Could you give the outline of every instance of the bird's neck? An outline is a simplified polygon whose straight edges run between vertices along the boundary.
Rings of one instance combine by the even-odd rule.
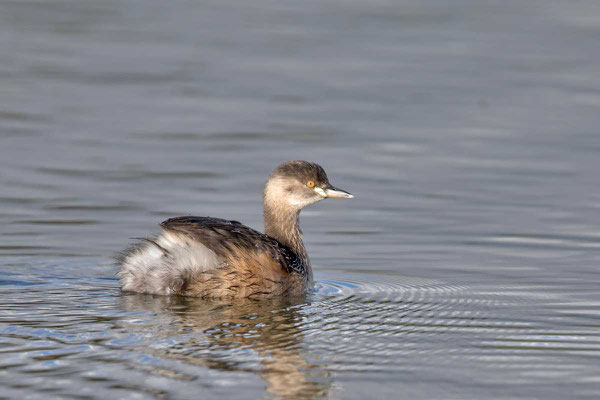
[[[265,234],[277,240],[282,244],[294,251],[296,255],[302,259],[305,265],[310,266],[310,262],[302,240],[302,233],[299,227],[299,216],[300,210],[295,208],[280,206],[274,206],[265,200],[264,205],[264,222]]]

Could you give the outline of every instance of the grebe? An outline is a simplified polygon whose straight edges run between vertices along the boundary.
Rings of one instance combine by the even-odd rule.
[[[121,254],[118,261],[120,266],[119,275],[123,291],[163,295],[176,295],[215,298],[267,297],[288,295],[293,296],[300,294],[312,286],[312,270],[299,227],[299,214],[302,208],[326,198],[353,198],[352,194],[331,185],[323,168],[315,163],[304,161],[289,161],[278,166],[269,177],[265,185],[263,200],[265,234],[261,233],[238,222],[216,218],[187,216],[172,218],[160,223],[164,231],[152,239],[144,239]]]

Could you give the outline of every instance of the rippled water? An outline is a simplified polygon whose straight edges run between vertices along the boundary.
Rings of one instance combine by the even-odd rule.
[[[600,9],[596,2],[342,1],[166,2],[161,1],[0,1],[0,317],[0,398],[289,398],[532,399],[597,398],[600,394],[600,185],[600,52]],[[261,186],[275,164],[288,159],[308,159],[322,163],[334,184],[357,195],[352,201],[325,201],[302,211],[302,226],[317,281],[315,292],[296,300],[220,302],[121,294],[111,257],[134,238],[156,231],[163,218],[188,214],[227,217],[261,229]]]

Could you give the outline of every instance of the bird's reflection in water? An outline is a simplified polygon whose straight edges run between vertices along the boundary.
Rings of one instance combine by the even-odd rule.
[[[144,348],[143,351],[157,357],[185,362],[194,365],[201,365],[223,371],[252,372],[262,377],[267,383],[266,391],[276,398],[326,398],[331,384],[331,376],[324,365],[318,365],[307,361],[308,354],[303,343],[303,319],[299,309],[307,304],[303,299],[293,300],[285,299],[263,300],[237,300],[233,302],[221,302],[190,298],[131,294],[120,297],[124,311],[150,313],[155,314],[143,323],[127,324],[127,329],[147,333],[154,330],[157,341],[169,339],[171,344],[166,348]]]

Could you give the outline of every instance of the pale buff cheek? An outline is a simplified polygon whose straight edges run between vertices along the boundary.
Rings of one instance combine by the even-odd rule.
[[[269,181],[266,186],[264,194],[266,199],[268,199],[272,208],[280,207],[284,208],[288,206],[293,208],[300,209],[318,201],[322,200],[325,196],[314,196],[298,194],[295,194],[286,190],[291,183],[283,179],[276,178]]]
[[[293,207],[298,208],[302,208],[306,206],[311,203],[304,198],[296,197],[289,197],[288,200],[288,204]]]
[[[284,198],[286,195],[284,188],[285,182],[280,179],[273,179],[268,181],[265,188],[264,194],[265,198],[270,199],[274,201],[278,199]]]
[[[302,208],[319,201],[323,200],[325,198],[319,197],[290,197],[288,203],[292,206],[298,208]]]

